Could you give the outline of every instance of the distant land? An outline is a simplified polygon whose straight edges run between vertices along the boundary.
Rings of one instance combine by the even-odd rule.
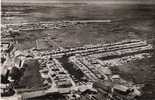
[[[155,0],[3,0],[0,2],[5,3],[89,3],[104,4],[155,4]]]

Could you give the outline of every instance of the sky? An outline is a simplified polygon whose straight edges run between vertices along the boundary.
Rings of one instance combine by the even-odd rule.
[[[146,3],[150,4],[154,3],[155,5],[155,0],[1,0],[3,4],[3,2],[8,2],[23,3],[84,3],[82,2],[87,3]]]

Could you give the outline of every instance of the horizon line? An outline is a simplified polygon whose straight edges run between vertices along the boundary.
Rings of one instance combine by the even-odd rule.
[[[44,3],[42,4],[47,3],[85,3],[92,4],[90,3],[95,4],[155,4],[155,1],[151,0],[147,1],[124,1],[120,0],[116,1],[110,0],[111,1],[106,1],[96,0],[98,1],[86,0],[82,1],[80,0],[76,1],[72,0],[67,1],[59,0],[58,1],[56,0],[48,1],[50,0],[44,1],[37,0],[35,1],[30,0],[32,1],[28,0],[24,1],[18,0],[4,0],[6,1],[2,0],[1,1],[1,3],[22,3],[35,4],[35,3],[38,4],[36,3],[40,4]]]

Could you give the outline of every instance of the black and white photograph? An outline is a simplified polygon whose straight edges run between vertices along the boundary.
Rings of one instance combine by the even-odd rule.
[[[1,16],[0,53],[1,60],[0,67],[0,99],[3,100],[155,100],[155,0],[1,0]]]

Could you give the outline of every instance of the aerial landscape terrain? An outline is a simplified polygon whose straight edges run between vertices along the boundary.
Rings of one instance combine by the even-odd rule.
[[[155,100],[155,4],[135,3],[91,3],[86,2],[66,3],[62,2],[56,3],[8,3],[2,3],[1,26],[1,69],[1,82],[2,98],[5,100],[11,100],[11,98],[15,98],[15,100],[82,100]]]

